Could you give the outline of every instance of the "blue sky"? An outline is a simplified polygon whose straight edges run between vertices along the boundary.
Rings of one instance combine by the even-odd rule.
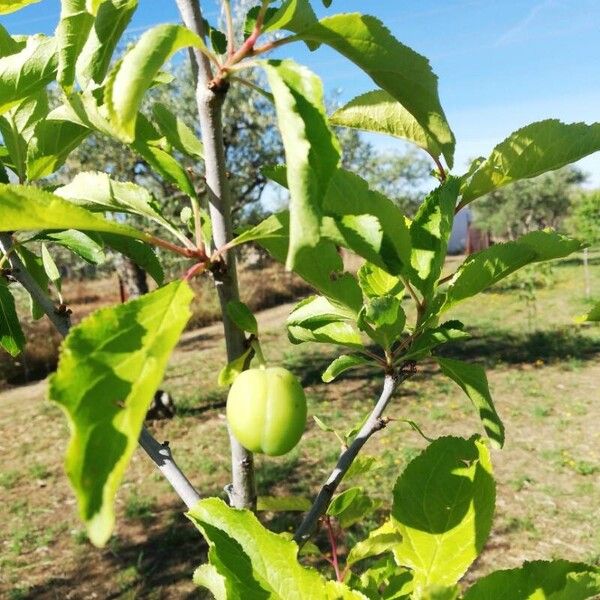
[[[487,154],[495,144],[518,127],[539,119],[554,117],[567,121],[600,121],[600,1],[596,0],[447,0],[335,0],[330,10],[323,9],[319,0],[312,0],[320,15],[356,11],[368,12],[380,18],[398,39],[429,58],[439,78],[440,98],[457,139],[456,171],[462,171],[468,158]],[[285,53],[304,63],[321,76],[328,91],[339,90],[343,101],[374,88],[374,84],[345,59],[327,48],[310,54],[301,44],[285,48]],[[59,0],[42,1],[0,20],[13,33],[53,32],[59,13]],[[177,20],[174,0],[141,0],[129,33],[137,35],[150,25]],[[590,175],[590,184],[600,187],[600,153],[581,162],[582,166]],[[219,10],[216,1],[203,1],[208,18],[218,19]],[[382,137],[378,144],[391,147],[399,142]]]

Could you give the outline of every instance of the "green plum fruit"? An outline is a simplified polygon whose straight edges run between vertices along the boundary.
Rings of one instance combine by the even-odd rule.
[[[306,398],[302,387],[297,378],[289,371],[280,367],[250,369],[238,374],[230,389],[227,402],[227,419],[231,430],[236,439],[247,449],[256,453],[262,453],[272,456],[279,456],[287,453],[297,445],[305,429],[307,413]]]

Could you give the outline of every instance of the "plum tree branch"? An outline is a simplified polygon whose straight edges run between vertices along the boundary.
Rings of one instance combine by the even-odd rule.
[[[301,546],[309,539],[319,520],[325,513],[334,494],[343,478],[365,444],[373,434],[385,427],[387,422],[382,415],[391,399],[395,390],[400,383],[410,377],[414,372],[414,363],[397,374],[386,374],[382,391],[378,400],[367,420],[349,446],[341,454],[335,467],[317,495],[309,511],[304,518],[294,536],[295,541]]]
[[[195,489],[175,462],[167,443],[162,444],[158,442],[146,428],[142,427],[139,439],[139,443],[189,509],[194,506],[201,497]],[[66,337],[71,326],[70,318],[68,312],[58,312],[57,308],[48,295],[29,273],[16,253],[12,251],[7,259],[11,269],[11,274],[37,302],[62,337]],[[12,247],[12,237],[10,233],[0,233],[0,247],[5,254]]]
[[[227,174],[223,135],[222,110],[228,84],[222,80],[218,85],[214,81],[208,57],[196,51],[191,57],[195,65],[193,72],[197,74],[196,89],[196,100],[202,141],[204,145],[204,166],[213,236],[213,248],[221,248],[232,240],[231,195]],[[235,253],[231,251],[224,253],[224,268],[215,275],[215,283],[220,302],[228,362],[232,362],[245,352],[245,341],[243,332],[239,330],[227,314],[226,307],[230,301],[239,301],[239,295]],[[253,454],[244,449],[230,432],[232,472],[232,483],[228,487],[230,503],[233,507],[255,509],[256,503]],[[176,0],[184,25],[204,39],[205,35],[201,6],[199,0]]]

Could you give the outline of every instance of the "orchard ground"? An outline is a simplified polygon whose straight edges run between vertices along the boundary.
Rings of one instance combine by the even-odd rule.
[[[600,362],[600,326],[575,326],[572,320],[589,306],[583,298],[583,271],[577,257],[555,264],[549,286],[535,290],[535,300],[516,285],[493,290],[456,308],[448,317],[462,319],[474,337],[444,350],[444,354],[485,364],[496,406],[508,430],[505,449],[492,452],[498,486],[495,524],[484,553],[467,575],[467,581],[496,569],[516,566],[527,560],[558,557],[600,563],[600,447],[598,443]],[[45,381],[8,390],[0,395],[0,445],[3,458],[0,476],[0,500],[3,510],[0,574],[0,596],[10,598],[203,598],[191,582],[192,571],[201,563],[207,547],[184,516],[181,503],[141,451],[136,453],[118,497],[118,529],[107,548],[100,550],[91,547],[77,518],[75,503],[62,469],[62,458],[68,434],[65,419],[45,398]],[[228,448],[224,414],[226,391],[217,387],[216,378],[224,353],[220,324],[186,333],[174,354],[163,386],[175,396],[178,412],[174,420],[157,422],[152,427],[157,438],[169,441],[179,463],[203,495],[221,495],[228,480]],[[380,468],[360,481],[381,504],[379,517],[355,527],[342,544],[342,551],[380,521],[389,508],[392,483],[406,464],[427,442],[402,419],[414,420],[429,438],[452,434],[468,436],[482,429],[474,409],[461,390],[439,374],[432,362],[425,362],[417,375],[402,386],[387,414],[394,420],[368,443],[364,453],[379,457]],[[303,380],[309,401],[309,412],[343,432],[362,420],[379,391],[382,377],[373,371],[357,370],[331,384],[322,384],[320,374],[335,354],[332,348],[313,345],[290,346],[283,326],[290,304],[264,310],[258,318],[267,359],[290,368]],[[256,457],[259,494],[310,496],[330,471],[340,450],[335,435],[321,431],[309,417],[308,429],[299,447],[281,459]],[[261,514],[278,530],[292,530],[300,517],[295,513]],[[592,259],[592,290],[600,296],[600,254]],[[327,551],[325,539],[319,536],[316,543]],[[458,265],[453,259],[447,266],[448,273]]]

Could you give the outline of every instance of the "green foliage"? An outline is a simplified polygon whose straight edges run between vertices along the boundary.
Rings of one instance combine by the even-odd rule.
[[[56,73],[57,64],[56,51],[56,40],[39,35],[27,38],[25,47],[16,53],[0,58],[0,114],[2,114],[32,94],[42,89],[52,81]]]
[[[368,74],[376,84],[398,101],[416,120],[426,133],[439,145],[449,166],[452,167],[455,141],[439,101],[437,87],[437,79],[426,59],[394,38],[383,24],[374,17],[357,14],[343,14],[325,18],[301,33],[302,39],[328,44],[353,62]]]
[[[369,298],[387,295],[395,295],[399,297],[403,294],[404,286],[402,280],[389,274],[382,269],[366,261],[360,268],[357,273],[358,282],[364,295]]]
[[[200,566],[193,575],[195,583],[209,589],[218,600],[230,600],[252,598],[270,598],[274,600],[287,600],[291,598],[300,598],[308,600],[358,600],[365,597],[341,584],[327,581],[314,570],[300,565],[297,559],[298,548],[295,543],[264,528],[250,511],[231,509],[219,499],[211,498],[201,501],[186,514],[198,528],[209,543],[209,564]]]
[[[579,238],[590,244],[595,244],[600,242],[600,191],[595,191],[582,193],[574,200],[568,222],[569,229]]]
[[[388,93],[382,90],[376,90],[356,97],[344,106],[335,111],[330,118],[330,122],[334,125],[354,128],[370,132],[385,134],[408,140],[424,150],[437,160],[442,154],[442,149],[435,138],[428,134],[427,130],[423,128],[414,116]]]
[[[144,240],[148,237],[143,233],[128,226],[104,219],[57,196],[33,187],[28,186],[0,184],[0,231],[48,229],[78,229],[84,231],[93,231],[117,234]]]
[[[353,368],[359,367],[367,364],[371,364],[370,360],[363,356],[355,354],[348,355],[343,354],[334,359],[322,374],[322,378],[323,382],[328,383],[332,381],[345,372]]]
[[[392,345],[400,336],[404,329],[406,322],[406,316],[401,306],[401,302],[397,297],[388,295],[378,297],[369,299],[359,314],[358,323],[359,328],[369,335],[373,340],[386,350],[389,350]]]
[[[571,563],[560,560],[551,562],[539,561],[525,563],[521,568],[494,572],[475,583],[464,595],[464,600],[581,600],[590,599],[600,593],[600,570],[583,564]]]
[[[373,512],[378,507],[380,503],[373,501],[365,492],[362,487],[351,487],[336,495],[331,502],[327,510],[327,515],[335,517],[339,524],[343,528],[347,528],[360,521]]]
[[[587,125],[583,123],[565,124],[554,118],[534,123],[516,131],[495,147],[489,157],[479,165],[463,188],[461,203],[462,207],[477,198],[512,182],[537,176],[548,171],[555,170],[600,150],[600,124]]]
[[[486,374],[481,366],[447,358],[435,357],[443,373],[458,384],[471,400],[478,411],[487,435],[495,446],[501,448],[504,443],[504,426],[495,409],[490,393]]]
[[[41,0],[0,0],[0,14],[6,14],[11,13],[31,4],[39,2]]]
[[[321,209],[322,200],[339,160],[340,154],[338,143],[328,126],[324,107],[321,81],[307,69],[289,61],[269,61],[263,63],[275,101],[279,128],[281,132],[288,166],[287,176],[290,193],[289,250],[286,262],[287,268],[295,268],[302,259],[302,254],[315,248],[320,241]]]
[[[186,125],[184,121],[172,113],[164,104],[156,103],[153,107],[153,116],[158,129],[172,146],[180,152],[192,158],[198,158],[202,159],[204,154],[202,142],[198,139],[193,131]]]
[[[392,511],[392,520],[397,531],[402,536],[402,542],[391,547],[398,565],[409,567],[413,572],[413,589],[417,594],[430,585],[454,585],[481,551],[490,532],[495,500],[495,484],[493,479],[489,453],[485,445],[476,437],[469,439],[446,437],[435,441],[420,455],[410,463],[398,480],[394,489],[394,501]]]
[[[229,301],[226,307],[227,314],[236,325],[239,328],[243,331],[256,335],[258,335],[258,325],[255,317],[247,306],[247,305],[239,301]]]
[[[0,346],[12,356],[17,356],[22,350],[26,343],[23,332],[20,326],[16,310],[14,299],[9,289],[7,282],[1,274],[0,276],[0,312],[1,316],[0,323]]]
[[[114,524],[114,498],[135,447],[144,419],[154,394],[159,385],[170,354],[191,314],[188,308],[194,295],[186,283],[175,282],[133,301],[112,308],[100,309],[71,330],[64,343],[57,372],[51,378],[49,395],[52,400],[60,405],[69,419],[72,435],[66,454],[66,470],[77,497],[81,516],[86,524],[90,538],[95,545],[102,546],[109,540]]]

